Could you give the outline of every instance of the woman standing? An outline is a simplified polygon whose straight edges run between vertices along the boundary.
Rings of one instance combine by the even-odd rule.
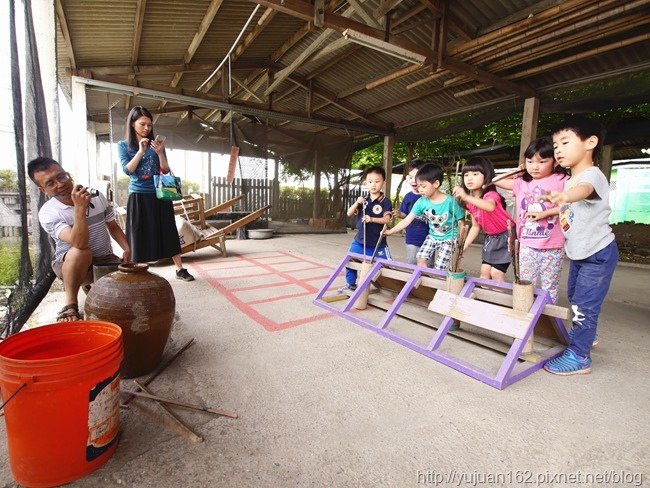
[[[137,106],[130,111],[126,121],[126,139],[118,142],[118,153],[123,170],[130,178],[127,212],[127,238],[132,251],[132,261],[137,262],[148,262],[171,257],[176,265],[176,278],[185,281],[193,281],[194,277],[183,267],[180,254],[180,244],[174,218],[173,203],[157,199],[153,175],[170,172],[165,150],[164,140],[154,138],[152,114],[145,108]]]

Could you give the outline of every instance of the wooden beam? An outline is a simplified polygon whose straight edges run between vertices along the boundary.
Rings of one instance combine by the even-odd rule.
[[[159,75],[172,74],[177,72],[190,73],[211,72],[217,67],[217,63],[211,62],[207,63],[173,64],[149,65],[126,65],[104,66],[84,66],[83,69],[91,72],[99,77],[108,76],[136,76]],[[231,63],[232,70],[237,71],[257,69],[263,70],[276,67],[274,65],[265,62],[249,61],[239,61],[235,63]],[[74,69],[72,74],[75,74]]]
[[[377,19],[384,17],[388,12],[392,10],[404,0],[380,0],[380,5],[373,13],[374,17]]]
[[[324,0],[314,0],[314,18],[313,22],[315,27],[323,27],[325,6],[324,4]]]
[[[416,15],[423,11],[427,8],[425,5],[421,4],[414,7],[410,10],[404,13],[399,17],[392,19],[391,24],[392,29],[395,29],[399,25]]]
[[[513,93],[523,96],[529,97],[534,95],[532,88],[515,83],[458,60],[445,57],[446,66],[451,70]],[[326,12],[324,26],[342,32],[348,29],[354,30],[383,41],[385,32],[347,18]],[[289,15],[306,20],[310,20],[313,12],[310,4],[303,0],[254,0],[258,3],[278,10]],[[399,47],[422,55],[430,59],[437,57],[437,52],[404,39],[392,38],[391,43]]]
[[[231,74],[230,77],[235,83],[236,84],[252,97],[259,101],[259,102],[263,102],[263,100],[259,97],[242,82],[236,77],[235,76]]]
[[[369,90],[376,88],[384,84],[401,78],[420,71],[427,68],[423,66],[408,63],[407,66],[398,69],[390,73],[368,83],[364,87]]]
[[[368,9],[362,4],[360,0],[348,0],[349,5],[353,7],[355,11],[367,24],[377,28],[381,28],[381,25]]]
[[[442,0],[440,10],[441,14],[440,21],[440,27],[438,33],[437,45],[438,55],[435,66],[437,70],[444,68],[444,61],[447,49],[447,38],[448,34],[447,31],[450,20],[450,14],[448,2],[447,0]]]
[[[146,7],[146,0],[137,0],[136,15],[135,13],[134,24],[133,37],[131,59],[131,64],[136,65],[138,60],[141,37],[144,20],[144,16]]]
[[[444,62],[446,68],[457,73],[463,74],[471,78],[489,85],[503,90],[509,93],[515,93],[522,96],[531,97],[535,95],[535,90],[531,87],[520,85],[495,75],[489,72],[456,60],[452,58],[446,57]]]
[[[383,155],[383,166],[386,172],[386,178],[384,192],[386,198],[390,199],[391,193],[392,172],[393,162],[393,151],[395,143],[395,136],[384,136]]]
[[[183,64],[188,64],[192,59],[198,48],[203,40],[224,0],[212,0],[206,11],[200,23],[197,31],[194,35],[192,40],[188,48],[183,57]],[[176,72],[169,86],[176,87],[178,84],[184,72],[180,71]]]
[[[267,96],[274,91],[276,87],[289,77],[301,64],[311,57],[330,36],[332,32],[330,29],[326,29],[288,66],[277,73],[273,80],[263,94]]]
[[[477,34],[481,36],[519,21],[535,17],[537,13],[562,4],[566,2],[566,0],[543,0],[535,4],[528,6],[523,9],[497,21],[484,28],[480,29]]]
[[[313,94],[323,99],[345,111],[372,124],[379,126],[389,127],[385,122],[380,119],[367,115],[365,112],[352,104],[339,99],[335,94],[325,89],[316,87],[311,83],[311,89]],[[310,81],[292,74],[288,79],[292,82],[299,85],[306,90],[309,90],[311,79]]]
[[[536,137],[539,112],[540,99],[535,97],[525,99],[522,121],[522,130],[520,142],[519,161],[520,166],[524,164],[524,154],[528,146]]]
[[[230,60],[231,66],[244,52],[265,29],[277,13],[271,9],[267,9],[260,17],[256,25],[246,37],[239,46],[237,46],[231,55]],[[218,81],[222,75],[223,71],[220,71],[204,88],[204,92],[208,93]]]
[[[394,99],[387,103],[383,105],[374,108],[368,112],[371,116],[372,115],[388,110],[391,108],[423,99],[440,92],[444,90],[444,87],[438,86],[423,92],[414,94],[412,93],[399,98]]]
[[[448,75],[448,71],[442,71],[440,72],[433,73],[421,79],[406,86],[406,90],[411,90],[421,85],[434,81]]]
[[[327,28],[288,66],[276,74],[276,76],[272,84],[270,82],[268,88],[264,92],[267,96],[304,62],[310,58],[318,49],[322,43],[326,41],[328,37],[332,34],[332,29]],[[347,18],[354,12],[354,8],[350,6],[342,14],[341,18]]]
[[[445,9],[447,9],[449,30],[464,40],[469,40],[474,38],[474,31],[470,28],[460,19],[448,9],[448,4],[445,8],[446,1],[435,2],[431,0],[419,0],[427,9],[431,11],[434,17],[442,17]]]
[[[66,50],[69,58],[70,64],[73,69],[77,69],[74,51],[66,17],[65,12],[61,3],[61,0],[55,0],[55,5],[56,13],[62,33],[64,38]]]

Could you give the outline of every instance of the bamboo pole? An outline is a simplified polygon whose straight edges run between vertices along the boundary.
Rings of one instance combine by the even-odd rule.
[[[585,22],[586,27],[573,35],[563,36],[564,32],[556,32],[543,36],[544,43],[532,42],[521,44],[505,52],[501,52],[480,61],[485,62],[500,58],[502,59],[487,66],[490,71],[501,71],[555,52],[559,46],[566,45],[576,46],[586,42],[597,40],[647,24],[647,16],[641,13],[616,19],[612,21],[589,28],[589,23]],[[570,33],[571,29],[565,29]]]
[[[513,310],[521,311],[528,313],[534,301],[534,291],[532,283],[525,281],[513,283]],[[522,351],[523,354],[528,354],[533,352],[534,338],[532,332]]]
[[[571,0],[550,8],[538,13],[534,17],[524,19],[483,35],[472,40],[463,43],[449,50],[449,56],[455,56],[461,54],[467,54],[490,45],[490,43],[508,38],[512,33],[527,32],[531,31],[531,25],[536,25],[543,26],[546,21],[550,20],[562,15],[570,15],[571,11],[587,8],[591,4],[593,4],[592,0]]]
[[[499,53],[518,45],[537,36],[542,36],[547,33],[556,31],[559,28],[570,27],[575,23],[590,19],[593,23],[593,18],[606,11],[609,6],[619,4],[618,0],[607,0],[603,2],[591,2],[582,8],[565,15],[550,19],[544,22],[535,22],[527,29],[514,32],[510,35],[500,39],[489,46],[485,46],[481,49],[469,56],[462,56],[463,60],[474,63],[482,63],[485,56],[492,53]]]
[[[126,394],[134,395],[138,397],[150,399],[157,402],[181,407],[204,412],[219,416],[223,416],[231,418],[238,418],[237,414],[231,412],[213,409],[173,399],[166,398],[156,395],[150,390],[137,380],[133,381],[143,392],[122,392]]]
[[[136,402],[135,401],[132,405],[145,414],[166,428],[186,439],[194,443],[198,443],[203,442],[203,437],[197,434],[181,421],[173,412],[165,411],[168,415],[164,415],[146,405]],[[161,409],[164,406],[160,405]]]

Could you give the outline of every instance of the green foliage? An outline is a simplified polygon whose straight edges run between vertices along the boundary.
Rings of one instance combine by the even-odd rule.
[[[420,141],[411,143],[413,157],[418,157],[424,159],[432,159],[437,157],[450,156],[465,151],[492,145],[504,145],[510,147],[519,147],[521,135],[521,114],[513,114],[498,121],[485,124],[480,127],[437,138],[436,140]],[[650,104],[646,103],[633,106],[621,107],[585,115],[597,121],[605,128],[623,120],[650,119]],[[352,167],[356,169],[362,169],[374,164],[381,164],[383,155],[383,142],[357,151],[352,155]],[[562,114],[548,114],[540,116],[537,131],[539,135],[549,135],[553,127],[566,116]],[[408,153],[408,143],[399,142],[394,145],[393,156],[395,163],[406,161]],[[441,130],[467,121],[467,115],[436,122],[431,130]]]
[[[14,285],[19,278],[20,256],[20,246],[18,242],[13,242],[9,241],[0,243],[0,285]]]
[[[313,200],[314,193],[314,189],[310,188],[296,187],[284,186],[280,186],[280,199],[291,200]],[[322,198],[327,198],[329,194],[327,189],[321,189],[320,193]]]
[[[18,191],[17,175],[15,171],[8,169],[0,170],[0,191],[6,191],[13,192]]]
[[[183,193],[185,195],[193,193],[200,193],[200,187],[199,183],[193,181],[187,180],[182,180],[181,182]]]

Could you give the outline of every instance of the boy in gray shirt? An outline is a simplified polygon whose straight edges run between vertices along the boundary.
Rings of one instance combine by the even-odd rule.
[[[553,133],[553,142],[555,158],[562,167],[570,169],[571,177],[565,182],[564,192],[552,192],[544,198],[560,206],[559,222],[565,236],[565,249],[570,261],[568,285],[568,295],[573,313],[573,328],[570,333],[570,345],[561,356],[548,362],[544,368],[551,373],[561,375],[586,374],[591,372],[590,352],[596,336],[598,318],[602,304],[607,294],[618,259],[618,250],[613,233],[608,223],[611,210],[608,200],[609,184],[602,172],[595,166],[593,161],[601,146],[601,130],[595,122],[583,118],[575,117],[564,121]]]

